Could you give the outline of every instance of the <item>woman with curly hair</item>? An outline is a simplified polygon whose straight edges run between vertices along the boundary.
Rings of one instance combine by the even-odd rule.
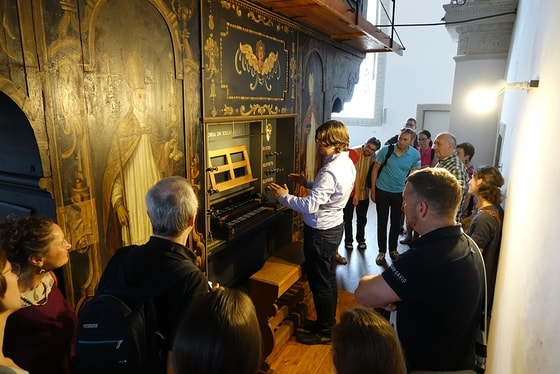
[[[70,374],[70,359],[73,354],[77,320],[75,313],[63,296],[57,285],[57,280],[53,270],[63,266],[68,262],[70,245],[65,239],[62,229],[51,218],[33,215],[18,219],[10,218],[0,224],[0,243],[13,267],[20,271],[18,283],[20,292],[21,308],[8,318],[5,331],[4,353],[14,360],[16,364],[33,374],[45,374],[49,373]]]
[[[18,287],[18,279],[19,273],[17,267],[13,267],[7,260],[4,250],[0,248],[0,374],[27,374],[28,372],[22,369],[11,359],[4,355],[3,350],[4,332],[8,316],[19,309],[21,305],[20,299],[20,295]]]
[[[469,183],[468,192],[475,196],[477,203],[477,210],[473,215],[470,225],[467,230],[467,234],[474,240],[482,252],[485,263],[487,276],[488,298],[488,310],[491,311],[493,297],[500,250],[502,229],[502,223],[504,215],[504,211],[500,205],[502,201],[502,195],[501,188],[504,183],[504,179],[500,172],[497,168],[489,166],[481,166],[473,175]]]

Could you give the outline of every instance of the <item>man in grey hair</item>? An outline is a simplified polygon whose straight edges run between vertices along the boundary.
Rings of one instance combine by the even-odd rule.
[[[206,277],[197,266],[196,256],[186,245],[188,236],[192,232],[198,208],[198,200],[189,182],[184,177],[172,176],[161,180],[149,189],[146,195],[147,212],[153,228],[153,234],[145,244],[120,248],[107,265],[99,284],[98,290],[110,289],[114,282],[122,281],[138,290],[153,302],[155,307],[157,331],[161,335],[163,343],[156,347],[157,355],[153,351],[143,353],[147,359],[146,372],[164,374],[171,363],[171,352],[175,331],[185,311],[195,297],[209,291],[209,285]],[[114,270],[119,263],[124,267],[124,280],[115,280]]]
[[[467,168],[457,155],[456,152],[456,140],[455,136],[447,132],[440,133],[435,139],[433,146],[435,153],[439,160],[436,166],[447,170],[452,174],[453,174],[460,184],[462,191],[462,195],[458,210],[455,218],[457,222],[461,222],[461,218],[469,181],[468,172]]]

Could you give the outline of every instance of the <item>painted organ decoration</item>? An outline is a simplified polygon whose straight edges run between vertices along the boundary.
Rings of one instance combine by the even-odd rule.
[[[145,86],[144,66],[139,55],[133,52],[126,55],[126,75],[131,98],[128,110],[124,116],[118,123],[112,139],[103,180],[103,199],[104,227],[107,237],[108,249],[113,251],[125,245],[142,244],[148,241],[152,233],[151,223],[146,213],[147,209],[145,195],[149,188],[159,181],[162,177],[172,175],[172,161],[180,161],[183,152],[177,149],[179,139],[176,131],[169,132],[168,139],[160,139],[155,128],[162,121],[149,111],[149,91]],[[117,240],[110,240],[116,236]]]
[[[258,12],[249,8],[246,3],[234,1],[230,2],[209,1],[211,6],[203,8],[203,19],[204,45],[203,64],[206,69],[204,76],[205,93],[208,105],[204,110],[207,118],[241,116],[246,117],[257,116],[295,114],[295,97],[294,92],[297,66],[295,52],[292,47],[296,40],[296,31],[278,19]]]
[[[295,22],[247,1],[233,0],[70,0],[22,1],[0,0],[3,33],[0,37],[0,91],[19,107],[27,118],[43,171],[31,175],[41,193],[34,208],[22,203],[23,211],[54,216],[73,245],[69,265],[64,267],[64,282],[67,300],[79,308],[93,293],[105,264],[116,249],[125,244],[145,241],[151,229],[141,218],[146,211],[141,204],[148,185],[168,175],[185,175],[199,197],[201,207],[190,246],[204,261],[207,248],[212,251],[207,270],[215,280],[246,278],[276,249],[292,240],[292,212],[279,212],[264,188],[269,182],[288,183],[287,172],[304,172],[307,161],[307,142],[314,126],[330,115],[331,98],[348,99],[346,73],[359,71],[360,56],[334,46],[325,39],[318,39]],[[224,201],[247,191],[258,199],[260,210],[273,211],[274,230],[254,232],[240,240],[239,229],[218,238],[209,222],[207,209],[220,209]],[[248,182],[219,192],[210,191],[224,186],[220,176],[214,186],[207,170],[210,151],[237,157],[242,154],[252,176]],[[0,180],[0,203],[15,197],[10,189],[2,189]],[[241,153],[227,151],[236,146],[246,147]],[[17,173],[22,172],[2,169],[0,175]],[[44,208],[43,198],[54,206]],[[333,65],[345,71],[336,74]],[[238,257],[239,247],[246,252]]]
[[[39,62],[28,62],[32,66],[42,68],[6,70],[2,65],[7,64],[0,39],[0,87],[1,91],[5,72],[20,71],[15,81],[23,80],[32,90],[23,108],[38,108],[32,115],[28,112],[37,134],[47,131],[48,137],[37,137],[42,159],[48,161],[44,170],[52,170],[52,176],[46,173],[41,181],[49,189],[56,204],[56,218],[72,245],[69,264],[64,267],[67,300],[78,308],[93,294],[105,263],[115,250],[126,244],[146,242],[151,234],[144,198],[147,189],[164,176],[185,175],[197,190],[200,185],[201,141],[194,139],[202,134],[196,127],[200,117],[199,59],[189,45],[190,28],[198,30],[198,17],[191,19],[191,14],[198,14],[197,1],[138,1],[124,0],[116,2],[55,0],[46,4],[41,2],[17,3],[0,0],[0,13],[6,17],[20,13],[21,19],[32,19],[31,12],[42,15],[15,34],[27,33],[20,43],[38,56]],[[204,249],[197,242],[190,246],[204,259]],[[17,52],[6,55],[11,59],[22,54]],[[198,35],[193,43],[198,47]],[[15,65],[24,66],[23,60]],[[45,97],[44,103],[36,99]]]
[[[241,75],[246,72],[256,79],[248,84],[252,92],[259,86],[264,86],[268,92],[272,91],[273,80],[279,80],[281,71],[278,59],[278,52],[270,52],[267,57],[265,53],[265,46],[263,40],[257,40],[255,52],[250,44],[246,44],[240,43],[235,58],[235,68],[238,75]]]

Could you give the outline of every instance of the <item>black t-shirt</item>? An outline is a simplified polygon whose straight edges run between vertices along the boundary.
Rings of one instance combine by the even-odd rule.
[[[401,300],[397,305],[397,332],[403,347],[410,370],[436,370],[443,371],[471,369],[474,362],[473,351],[475,334],[480,322],[484,291],[483,263],[479,251],[462,231],[460,226],[449,226],[432,231],[411,242],[409,250],[401,255],[382,275],[385,280]]]
[[[501,241],[502,224],[504,213],[501,207],[492,205],[478,211],[474,213],[469,227],[467,233],[476,243],[478,247],[483,249],[483,255],[487,274],[488,284],[488,303],[490,312],[493,302],[493,298],[498,265]],[[494,217],[489,211],[492,211],[498,218]]]

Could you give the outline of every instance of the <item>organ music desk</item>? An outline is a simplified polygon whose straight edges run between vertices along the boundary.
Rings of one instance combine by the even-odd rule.
[[[265,357],[269,357],[279,349],[290,337],[306,318],[308,311],[312,306],[312,296],[307,282],[303,277],[301,266],[303,259],[302,242],[297,242],[280,251],[265,262],[262,268],[250,277],[248,293],[255,306],[263,340],[263,353]]]

